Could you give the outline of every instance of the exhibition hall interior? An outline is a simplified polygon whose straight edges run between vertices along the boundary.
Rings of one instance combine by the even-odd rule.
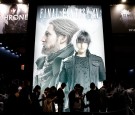
[[[66,0],[60,1],[46,0],[0,0],[0,114],[7,114],[8,112],[19,115],[30,115],[35,113],[42,114],[45,112],[50,112],[63,114],[71,112],[84,112],[84,114],[99,115],[114,115],[118,114],[127,115],[135,115],[135,36],[135,0]]]

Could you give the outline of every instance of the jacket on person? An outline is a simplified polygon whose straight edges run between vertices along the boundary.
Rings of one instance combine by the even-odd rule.
[[[102,81],[106,79],[105,70],[104,64],[102,58],[98,56],[94,55],[90,53],[89,56],[88,62],[89,64],[89,70],[91,82],[94,82],[97,87],[97,83],[100,81]],[[75,70],[74,72],[75,67],[74,69],[75,65],[74,67],[75,63],[75,57],[74,55],[67,58],[68,59],[63,60],[62,67],[61,71],[59,75],[59,80],[60,82],[64,82],[67,83],[68,90],[71,91],[73,88],[75,84],[74,83],[75,81],[74,80],[75,76],[74,78],[75,72],[74,74]]]

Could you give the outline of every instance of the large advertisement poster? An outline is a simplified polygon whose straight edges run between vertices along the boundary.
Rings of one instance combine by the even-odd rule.
[[[83,65],[77,67],[82,67],[83,69],[79,68],[74,71],[78,71],[82,70],[82,74],[77,73],[79,72],[73,72],[79,75],[74,75],[78,77],[72,85],[67,84],[67,87],[72,86],[73,86],[72,88],[68,89],[67,90],[67,91],[71,91],[72,89],[76,83],[80,83],[82,85],[86,85],[83,87],[87,87],[87,91],[88,90],[91,82],[97,79],[96,76],[92,78],[90,78],[92,73],[93,75],[101,69],[101,71],[105,69],[102,68],[104,64],[104,68],[105,66],[105,62],[104,39],[103,35],[102,14],[102,10],[100,6],[96,5],[53,5],[47,6],[43,5],[37,7],[37,16],[36,23],[35,42],[34,52],[33,79],[33,88],[37,85],[41,85],[41,93],[44,93],[44,91],[47,87],[51,88],[49,87],[55,86],[57,89],[60,80],[64,79],[66,83],[71,81],[70,77],[74,74],[70,71],[74,70],[73,68],[77,65]],[[79,53],[78,47],[82,47],[83,47],[80,52],[84,52],[82,51],[86,50],[90,52],[91,60],[84,59],[80,60],[80,59],[75,57],[75,53],[76,54],[78,55]],[[63,72],[62,67],[64,62],[68,60],[70,63],[70,58],[72,64],[67,65],[66,67],[70,67],[66,71],[66,72],[70,72],[65,74],[66,75],[64,78],[60,78],[60,76]],[[78,36],[81,31],[81,35],[85,37],[80,40],[77,40],[77,36]],[[80,75],[84,76],[86,72],[86,78],[88,75],[88,80],[84,78],[79,77]],[[72,63],[74,59],[75,58],[75,65],[71,65],[74,63]],[[66,76],[70,74],[72,75],[67,78],[66,80]],[[104,72],[102,78],[100,79],[104,80]],[[91,72],[89,76],[89,68]],[[83,46],[82,44],[85,44],[84,47]],[[90,39],[89,41],[89,37],[90,35]],[[86,90],[84,90],[85,92],[86,94]],[[102,66],[101,68],[99,67]]]
[[[112,33],[134,33],[135,31],[135,14],[134,9],[135,11],[135,6],[131,5],[123,4],[120,4],[116,5],[112,5],[110,6],[111,18],[112,29]]]
[[[13,33],[26,33],[27,31],[28,14],[29,9],[29,5],[27,4],[0,4],[0,34]]]

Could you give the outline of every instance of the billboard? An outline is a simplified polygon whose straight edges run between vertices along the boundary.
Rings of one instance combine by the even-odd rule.
[[[131,5],[123,4],[120,4],[116,5],[112,5],[110,6],[111,18],[112,29],[112,33],[134,33],[135,31],[135,11],[134,13],[135,9],[135,6]]]
[[[13,33],[26,33],[27,31],[28,14],[29,9],[29,5],[27,4],[0,4],[0,34]]]
[[[41,93],[43,93],[45,89],[45,88],[55,86],[57,87],[58,85],[56,82],[58,81],[61,70],[62,65],[62,61],[68,59],[74,55],[77,50],[76,45],[76,37],[77,33],[81,30],[85,30],[90,35],[91,41],[88,48],[91,54],[97,55],[98,56],[102,58],[104,66],[105,66],[105,61],[104,40],[103,32],[102,15],[102,11],[101,6],[97,5],[47,5],[42,5],[37,7],[36,27],[35,38],[34,52],[33,73],[33,86],[34,88],[37,84],[41,86]],[[92,67],[98,66],[97,62],[95,59],[93,63],[96,64]],[[87,60],[86,63],[82,63],[83,65],[88,64],[89,67]],[[90,83],[87,84],[90,85]],[[71,46],[73,45],[74,47]],[[89,90],[89,85],[88,88]]]

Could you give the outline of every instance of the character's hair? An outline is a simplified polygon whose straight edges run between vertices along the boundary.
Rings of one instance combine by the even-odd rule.
[[[58,18],[59,19],[55,19],[50,22],[50,24],[52,24],[54,28],[54,32],[55,31],[57,36],[62,35],[67,37],[67,43],[70,43],[71,41],[71,39],[73,36],[79,29],[77,25],[77,24],[72,21],[68,19]]]
[[[84,30],[83,30],[79,31],[79,32],[77,36],[76,43],[80,43],[83,42],[88,43],[88,46],[90,44],[91,40],[90,36],[88,32]]]
[[[10,7],[10,11],[12,8],[16,9],[15,15],[17,12],[18,8],[17,4],[12,4]]]

